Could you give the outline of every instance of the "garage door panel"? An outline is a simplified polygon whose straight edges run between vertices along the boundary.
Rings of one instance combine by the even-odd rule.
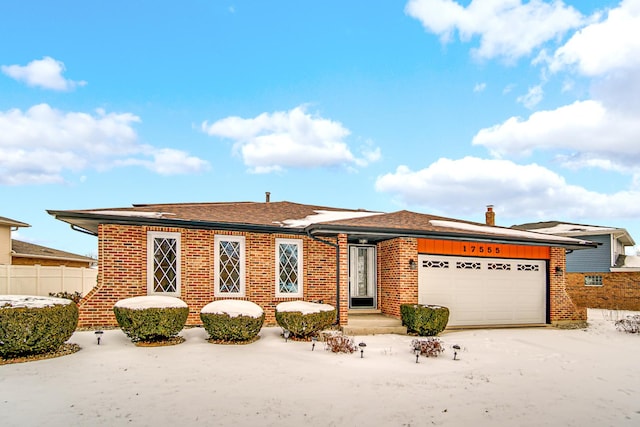
[[[520,324],[545,323],[546,319],[546,262],[537,260],[477,258],[428,255],[419,255],[419,304],[436,304],[447,306],[450,310],[449,324],[453,326],[479,325]]]

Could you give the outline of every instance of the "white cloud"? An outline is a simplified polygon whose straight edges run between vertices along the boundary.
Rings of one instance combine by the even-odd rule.
[[[526,95],[519,96],[517,99],[517,102],[522,103],[527,109],[532,109],[543,100],[544,93],[541,85],[537,85],[533,87],[530,87]]]
[[[479,58],[488,58],[501,57],[512,60],[528,55],[547,42],[556,39],[569,30],[580,26],[583,21],[582,15],[571,6],[566,6],[562,1],[544,2],[540,0],[534,0],[524,3],[520,0],[472,0],[466,8],[454,0],[410,0],[404,9],[407,14],[421,21],[426,30],[439,35],[444,42],[448,42],[456,30],[461,40],[467,42],[476,36],[480,38],[480,46],[474,52]]]
[[[6,75],[16,80],[25,82],[28,86],[32,86],[61,91],[71,90],[77,86],[82,86],[86,85],[86,81],[74,81],[69,79],[65,79],[62,74],[65,70],[64,63],[47,56],[39,60],[34,60],[30,62],[25,66],[15,65],[4,65],[0,66],[0,70]]]
[[[483,82],[484,83],[479,83],[475,84],[474,89],[473,87],[473,92],[483,92],[486,88],[487,84]]]
[[[93,115],[80,112],[63,112],[52,108],[46,104],[38,104],[25,111],[14,109],[0,113],[0,184],[11,185],[51,183],[64,182],[63,175],[65,171],[79,172],[88,169],[100,170],[123,164],[141,164],[159,173],[176,173],[202,170],[207,164],[176,150],[161,149],[139,144],[133,125],[141,120],[131,113],[108,113],[100,109]],[[144,163],[145,157],[152,157],[155,161]]]
[[[616,70],[640,68],[640,0],[623,0],[618,7],[611,10],[603,21],[591,24],[577,32],[562,47],[558,48],[550,62],[550,69],[555,72],[574,65],[580,73],[587,76],[599,76]]]
[[[494,204],[499,207],[501,218],[519,218],[523,217],[545,219],[557,217],[566,218],[600,217],[607,218],[637,217],[640,213],[640,191],[623,191],[613,194],[597,193],[575,185],[568,184],[563,177],[544,167],[534,164],[520,165],[507,160],[485,159],[466,157],[458,160],[442,158],[424,169],[413,171],[405,166],[399,166],[396,171],[379,177],[376,183],[377,191],[391,194],[399,203],[421,206],[448,216],[460,217],[476,215],[487,204]]]
[[[608,111],[600,101],[588,100],[574,103],[554,110],[535,112],[526,120],[516,117],[512,117],[501,124],[480,130],[473,138],[473,144],[487,147],[495,156],[514,155],[527,155],[536,150],[568,150],[589,157],[592,165],[595,158],[607,159],[616,164],[622,170],[634,165],[640,169],[640,145],[637,141],[640,137],[640,122],[635,114],[627,114],[617,111]]]
[[[206,121],[202,125],[202,130],[210,135],[234,140],[234,151],[240,154],[245,164],[254,173],[265,173],[283,170],[287,168],[302,168],[325,167],[341,165],[350,165],[365,166],[380,157],[380,150],[370,145],[365,148],[360,159],[354,155],[344,140],[351,132],[340,123],[307,113],[304,107],[300,106],[291,110],[271,113],[263,113],[254,118],[227,117],[210,124]]]

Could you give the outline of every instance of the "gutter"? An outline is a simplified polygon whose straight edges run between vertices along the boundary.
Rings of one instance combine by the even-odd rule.
[[[329,246],[335,248],[336,252],[336,311],[337,313],[336,318],[335,325],[340,325],[340,259],[339,244],[327,241],[319,238],[311,234],[309,230],[307,230],[306,235],[312,239]]]
[[[504,236],[498,236],[494,237],[483,234],[463,233],[456,233],[436,231],[427,232],[408,229],[382,228],[371,228],[365,229],[355,226],[334,226],[323,224],[314,224],[307,228],[307,234],[311,233],[320,234],[325,233],[329,234],[346,233],[352,236],[362,235],[367,236],[373,235],[392,238],[397,237],[430,238],[438,238],[443,240],[462,241],[472,240],[491,243],[514,244],[524,244],[530,246],[548,246],[563,247],[569,249],[577,249],[596,248],[599,244],[588,241],[580,244],[573,244],[569,242],[563,242],[556,240],[526,240]]]

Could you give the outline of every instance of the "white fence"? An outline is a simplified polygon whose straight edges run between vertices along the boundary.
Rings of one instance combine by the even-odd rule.
[[[59,266],[21,265],[0,265],[0,294],[36,295],[41,296],[49,296],[49,293],[66,292],[72,293],[80,292],[84,297],[96,284],[98,269]]]

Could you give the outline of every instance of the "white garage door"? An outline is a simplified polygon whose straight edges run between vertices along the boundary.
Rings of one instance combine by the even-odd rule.
[[[450,309],[449,326],[524,324],[538,324],[546,322],[546,262],[538,260],[458,257],[453,256],[419,255],[419,303],[445,306]]]

